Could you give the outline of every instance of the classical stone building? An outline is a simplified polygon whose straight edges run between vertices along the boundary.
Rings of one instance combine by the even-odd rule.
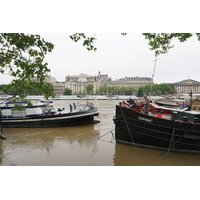
[[[174,86],[178,94],[179,93],[190,93],[192,90],[192,93],[200,93],[200,82],[190,79],[186,79],[188,80],[184,80],[179,82],[174,83]]]
[[[58,96],[63,95],[63,94],[65,87],[65,83],[63,82],[53,82],[52,84],[54,88],[54,92],[56,96]]]
[[[108,74],[104,75],[99,72],[98,75],[94,76],[85,74],[83,74],[71,76],[70,75],[66,76],[65,81],[65,88],[67,88],[71,89],[73,94],[77,94],[86,93],[86,86],[89,85],[93,85],[94,87],[94,91],[98,90],[99,88],[100,87],[104,85],[107,86],[107,84],[109,81]]]
[[[151,84],[152,82],[152,78],[144,77],[127,77],[116,80],[111,80],[113,79],[109,78],[107,74],[101,74],[99,71],[98,75],[94,76],[83,74],[71,76],[70,75],[66,76],[65,81],[65,88],[67,88],[71,89],[73,94],[87,93],[86,92],[86,86],[89,85],[93,85],[94,87],[94,93],[102,86],[110,86],[129,87],[135,87],[137,90],[139,86],[143,86],[147,84]]]
[[[124,78],[123,78],[116,80],[110,82],[109,85],[112,86],[127,87],[135,87],[135,89],[139,90],[137,89],[141,86],[143,86],[148,84],[152,84],[152,78],[146,77],[126,77]]]
[[[56,82],[56,78],[52,76],[47,76],[45,79],[45,81],[51,83],[55,83]]]

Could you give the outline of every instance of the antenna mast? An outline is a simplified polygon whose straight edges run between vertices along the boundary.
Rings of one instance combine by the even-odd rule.
[[[154,64],[154,67],[152,76],[152,80],[150,89],[149,96],[150,98],[152,87],[153,81],[155,72],[156,62],[159,58],[156,57],[154,61],[153,60]]]

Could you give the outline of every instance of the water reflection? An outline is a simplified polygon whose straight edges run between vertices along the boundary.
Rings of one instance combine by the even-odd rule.
[[[30,129],[26,128],[22,129],[5,129],[4,133],[8,139],[0,141],[1,151],[1,161],[0,161],[2,165],[57,165],[64,164],[66,165],[71,164],[66,161],[64,163],[63,157],[69,157],[72,151],[73,153],[81,151],[89,151],[91,156],[98,151],[97,140],[95,139],[99,137],[99,131],[95,130],[93,125],[84,125],[80,126],[73,127],[51,128],[36,128]],[[89,128],[90,132],[86,132]],[[60,161],[56,158],[60,157]],[[55,159],[55,164],[53,163]]]

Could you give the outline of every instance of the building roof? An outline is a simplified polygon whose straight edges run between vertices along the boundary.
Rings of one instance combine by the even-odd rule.
[[[185,80],[174,83],[176,85],[200,85],[200,82],[190,79],[186,79],[188,80]]]

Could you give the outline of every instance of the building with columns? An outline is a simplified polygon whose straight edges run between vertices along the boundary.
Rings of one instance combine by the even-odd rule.
[[[146,77],[127,77],[116,80],[111,80],[113,79],[109,78],[107,74],[101,74],[101,72],[99,72],[98,75],[94,76],[89,75],[85,74],[76,75],[72,76],[69,75],[65,77],[65,88],[67,88],[71,89],[73,94],[77,94],[86,93],[86,86],[89,85],[93,85],[94,87],[94,93],[102,86],[109,86],[130,87],[134,87],[138,90],[139,86],[143,86],[147,84],[152,84],[152,78]]]
[[[179,93],[190,93],[192,90],[192,93],[200,93],[200,82],[190,79],[186,79],[188,80],[184,80],[179,82],[174,83],[174,86],[178,94]]]
[[[77,94],[86,93],[86,86],[89,85],[93,85],[94,87],[94,91],[98,90],[100,86],[107,86],[107,85],[110,80],[110,79],[107,74],[101,74],[99,71],[98,75],[93,75],[95,76],[84,74],[83,73],[79,75],[72,75],[74,76],[69,75],[65,77],[65,88],[67,88],[71,89],[73,94]]]

